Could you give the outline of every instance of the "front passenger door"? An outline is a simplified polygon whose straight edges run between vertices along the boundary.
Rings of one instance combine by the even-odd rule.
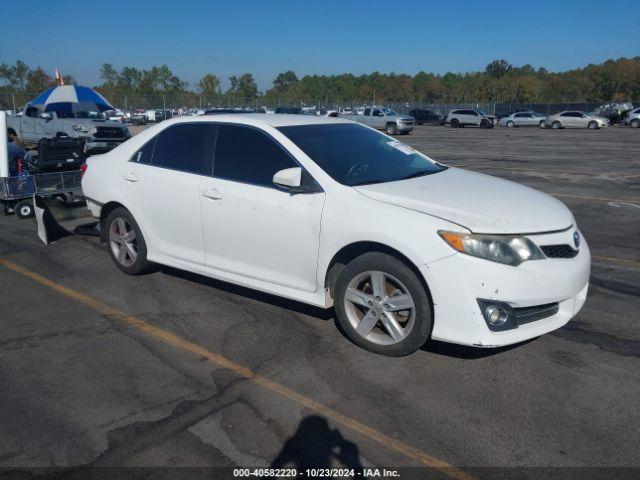
[[[201,187],[201,204],[207,266],[217,270],[313,293],[317,288],[316,276],[319,245],[321,216],[325,197],[324,192],[295,194],[277,188],[273,182],[273,175],[280,170],[299,166],[289,153],[267,133],[254,127],[234,124],[220,124],[217,139],[214,158],[214,178],[204,178]]]

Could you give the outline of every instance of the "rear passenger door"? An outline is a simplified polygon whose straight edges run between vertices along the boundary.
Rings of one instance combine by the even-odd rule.
[[[273,183],[273,175],[280,170],[299,166],[290,154],[272,137],[260,129],[239,124],[221,124],[218,131],[214,160],[214,177],[203,180],[201,187],[201,202],[207,266],[217,270],[313,293],[317,288],[316,276],[321,216],[325,193],[294,194],[278,189]]]
[[[137,151],[121,172],[122,176],[121,182],[127,201],[127,206],[142,229],[150,253],[187,263],[204,265],[204,245],[200,207],[200,184],[203,177],[211,174],[216,128],[213,124],[201,122],[175,124],[160,132]]]

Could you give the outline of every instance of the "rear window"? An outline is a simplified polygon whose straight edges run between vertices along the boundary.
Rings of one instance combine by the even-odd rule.
[[[216,132],[216,126],[212,124],[198,122],[200,123],[174,125],[164,130],[158,135],[153,152],[152,165],[196,174],[211,175],[211,171]]]

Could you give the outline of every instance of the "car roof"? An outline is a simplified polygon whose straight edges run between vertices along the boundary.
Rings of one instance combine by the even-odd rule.
[[[255,125],[259,124],[268,125],[276,128],[279,127],[299,125],[334,124],[347,124],[355,122],[344,119],[332,117],[292,114],[280,114],[248,113],[232,114],[222,113],[224,114],[207,115],[175,117],[162,123],[164,124],[185,123],[197,121],[211,121],[222,122],[227,121],[233,123]]]

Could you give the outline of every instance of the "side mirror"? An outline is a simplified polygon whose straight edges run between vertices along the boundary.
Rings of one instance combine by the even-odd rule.
[[[42,112],[44,113],[41,113],[40,117],[45,120],[51,120],[52,118],[52,117],[51,113],[47,112]]]
[[[273,182],[276,186],[293,194],[298,193],[315,193],[321,190],[319,187],[310,175],[300,167],[294,167],[277,171],[273,177]]]

